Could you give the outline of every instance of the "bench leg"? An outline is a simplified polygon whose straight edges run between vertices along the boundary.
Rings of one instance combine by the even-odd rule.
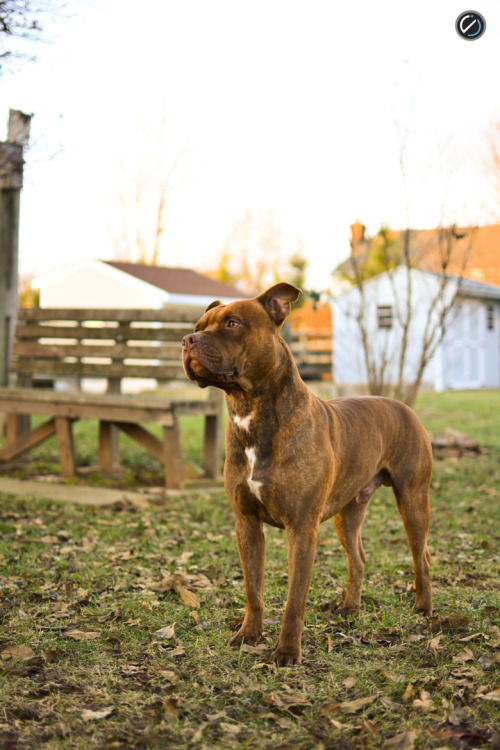
[[[53,435],[56,431],[55,419],[50,419],[32,430],[28,434],[23,434],[19,437],[6,443],[4,447],[0,449],[0,462],[7,462],[12,461],[18,458]]]
[[[182,460],[180,442],[179,426],[177,417],[174,414],[173,426],[163,426],[163,461],[165,469],[165,485],[166,489],[182,489],[184,485],[183,481]]]
[[[98,465],[100,469],[108,470],[112,471],[118,469],[120,465],[119,458],[120,443],[119,430],[113,423],[106,421],[99,421],[99,428]]]
[[[55,419],[56,425],[56,429],[59,447],[59,452],[62,476],[67,477],[71,477],[75,475],[76,464],[75,460],[72,427],[72,419],[61,417]]]
[[[13,443],[16,439],[29,432],[31,428],[31,420],[30,415],[18,414],[11,413],[7,414],[6,423],[6,438],[8,443]]]
[[[204,448],[203,451],[203,467],[207,476],[217,481],[220,481],[221,467],[221,440],[222,432],[221,417],[218,415],[208,415],[205,419]]]

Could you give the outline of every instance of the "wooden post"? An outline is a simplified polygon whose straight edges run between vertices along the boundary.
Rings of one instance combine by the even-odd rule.
[[[59,448],[59,453],[61,468],[61,473],[63,477],[70,477],[75,476],[76,466],[73,437],[72,432],[72,420],[64,417],[56,417],[55,422]]]
[[[9,117],[7,142],[0,142],[0,386],[8,385],[8,374],[11,344],[18,304],[18,249],[20,192],[23,180],[23,147],[28,144],[31,117],[16,110],[10,110]]]
[[[218,482],[221,478],[221,465],[222,461],[221,448],[223,424],[223,396],[221,391],[214,390],[213,398],[217,405],[218,413],[215,415],[206,415],[205,420],[203,460],[203,466],[206,476],[212,478]]]
[[[180,442],[180,438],[178,417],[174,410],[173,415],[173,422],[172,426],[163,426],[163,460],[165,471],[165,485],[166,489],[183,489],[184,485],[182,460]]]

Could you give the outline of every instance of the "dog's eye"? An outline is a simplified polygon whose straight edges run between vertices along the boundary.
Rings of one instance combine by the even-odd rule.
[[[240,326],[238,325],[240,325],[238,321],[231,319],[227,321],[226,326],[233,329]]]

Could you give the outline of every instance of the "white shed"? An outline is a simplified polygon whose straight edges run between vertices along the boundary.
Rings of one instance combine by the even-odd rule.
[[[438,391],[449,389],[500,388],[500,343],[499,330],[500,308],[500,287],[470,280],[451,278],[446,286],[445,301],[449,301],[458,290],[458,295],[449,317],[445,335],[425,369],[422,384]],[[398,320],[398,308],[403,309],[408,299],[407,269],[399,266],[395,271],[378,275],[366,282],[363,319],[367,336],[372,350],[386,356],[388,379],[395,381],[402,330]],[[334,381],[340,385],[358,386],[368,383],[359,326],[356,319],[363,303],[358,289],[353,287],[336,297],[333,302],[334,328]],[[442,277],[435,273],[412,268],[410,301],[412,311],[404,379],[413,380],[420,356],[426,325],[434,323],[440,314],[440,303],[435,302]]]
[[[220,299],[226,303],[246,297],[243,293],[235,287],[209,278],[190,269],[164,267],[125,262],[91,259],[78,262],[66,267],[60,268],[33,279],[32,286],[40,291],[40,306],[47,308],[111,308],[126,309],[159,308],[168,303],[206,306],[216,299]]]

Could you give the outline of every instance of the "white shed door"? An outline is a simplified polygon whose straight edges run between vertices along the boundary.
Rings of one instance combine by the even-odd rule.
[[[444,373],[445,387],[455,389],[467,389],[478,388],[484,385],[485,373],[485,330],[484,307],[481,303],[474,301],[466,301],[457,308],[457,316],[447,335],[444,347],[445,357],[445,369]]]

